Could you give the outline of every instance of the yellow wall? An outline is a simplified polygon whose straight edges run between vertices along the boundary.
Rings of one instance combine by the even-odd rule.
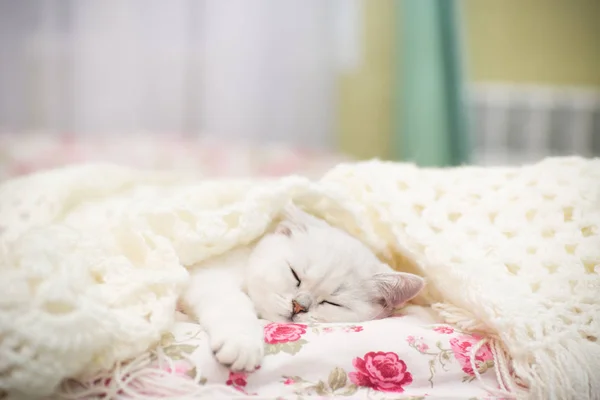
[[[600,87],[600,0],[463,0],[463,14],[465,21],[465,43],[467,75],[469,80],[556,85],[579,85]],[[399,51],[393,39],[395,19],[394,0],[362,0],[364,9],[364,33],[362,55],[362,63],[359,68],[340,77],[339,86],[338,127],[338,143],[342,151],[359,158],[388,158],[390,140],[392,133],[392,109],[394,52]]]
[[[362,0],[364,13],[364,33],[361,64],[357,70],[351,71],[340,77],[339,88],[338,119],[338,135],[340,148],[343,152],[359,158],[387,157],[391,135],[392,123],[392,73],[394,49],[393,38],[394,4],[392,0]]]
[[[493,81],[563,85],[591,85],[600,87],[600,0],[464,0],[464,15],[466,19],[466,45],[470,78],[476,81]]]

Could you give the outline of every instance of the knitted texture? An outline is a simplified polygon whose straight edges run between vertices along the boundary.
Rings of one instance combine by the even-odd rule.
[[[600,325],[600,160],[557,158],[521,168],[491,168],[421,169],[409,164],[374,162],[339,165],[318,182],[292,177],[269,181],[200,181],[109,166],[74,167],[42,173],[7,182],[0,187],[0,387],[33,395],[50,394],[63,378],[89,375],[147,351],[172,326],[176,301],[187,281],[186,267],[259,237],[289,200],[359,237],[395,268],[417,272],[428,278],[429,290],[420,300],[433,306],[448,321],[464,329],[486,333],[494,355],[500,394],[539,399],[596,399],[600,389],[600,345],[597,340]]]

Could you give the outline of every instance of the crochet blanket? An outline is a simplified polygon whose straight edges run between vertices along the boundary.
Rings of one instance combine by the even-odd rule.
[[[376,161],[338,166],[317,182],[295,177],[264,181],[200,181],[187,177],[140,171],[107,165],[89,165],[49,171],[6,182],[0,188],[0,390],[16,390],[31,396],[50,394],[63,378],[89,375],[137,355],[154,346],[173,324],[176,301],[188,279],[186,267],[259,237],[289,200],[359,237],[395,268],[419,273],[428,279],[429,289],[419,301],[433,306],[445,320],[465,331],[484,333],[487,338],[473,348],[472,363],[478,348],[488,343],[494,355],[499,393],[520,398],[551,399],[597,399],[600,392],[600,295],[600,160],[557,158],[521,168],[489,168],[421,169],[411,165]]]

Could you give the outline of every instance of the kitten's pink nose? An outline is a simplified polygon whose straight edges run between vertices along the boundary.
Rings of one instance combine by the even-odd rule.
[[[305,312],[307,311],[305,307],[300,304],[295,300],[292,300],[292,311],[293,315],[295,315],[299,313]]]

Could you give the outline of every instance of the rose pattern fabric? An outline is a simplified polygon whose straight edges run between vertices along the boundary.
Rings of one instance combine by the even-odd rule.
[[[180,361],[178,362],[174,362],[172,366],[166,366],[164,369],[167,373],[172,374],[183,376],[187,376],[193,368],[193,367],[189,362],[185,361]]]
[[[264,331],[265,342],[271,344],[285,343],[298,341],[306,333],[307,325],[290,323],[291,324],[271,323],[265,326]]]
[[[454,333],[454,329],[452,327],[446,326],[438,326],[434,328],[435,333],[436,332],[446,334],[450,334]]]
[[[450,339],[449,343],[456,359],[460,364],[464,372],[471,376],[475,376],[471,361],[471,355],[472,349],[482,338],[475,335],[461,335],[461,336]],[[489,362],[493,362],[493,355],[489,346],[486,343],[484,346],[480,347],[475,356],[475,363],[480,373],[481,373],[480,369],[486,369],[485,367]]]
[[[319,334],[325,334],[342,331],[348,333],[352,333],[352,332],[356,333],[361,332],[365,329],[360,325],[350,325],[348,326],[323,326],[325,327],[317,326],[311,326],[311,332]]]
[[[422,337],[418,338],[416,338],[412,336],[408,336],[407,339],[407,343],[413,346],[419,350],[420,352],[424,352],[428,350],[429,346],[425,343],[424,344],[423,339]]]
[[[220,398],[232,398],[242,396],[279,399],[318,398],[338,398],[380,400],[395,398],[426,400],[427,398],[480,400],[507,397],[485,390],[498,387],[493,367],[493,359],[489,346],[482,346],[476,356],[476,365],[481,375],[482,383],[473,375],[468,356],[481,338],[451,326],[443,326],[406,313],[402,318],[391,318],[358,324],[268,324],[264,329],[265,357],[260,369],[252,373],[233,372],[216,362],[210,350],[206,335],[197,324],[190,322],[176,322],[172,332],[163,336],[159,345],[172,362],[156,361],[155,366],[170,375],[169,379],[179,378],[202,385],[218,384],[222,390],[231,390],[228,396],[224,391]],[[154,396],[145,397],[157,389],[147,377],[156,373],[151,371],[130,383],[126,374],[120,384],[129,384],[131,389],[144,391],[144,398],[165,398],[164,388]],[[82,393],[89,393],[90,386],[104,386],[105,398],[111,398],[121,387],[104,378],[79,387]],[[171,398],[195,398],[179,394]]]
[[[344,329],[345,332],[359,332],[363,331],[364,328],[361,326],[352,326]]]
[[[248,378],[248,374],[244,372],[229,372],[229,375],[226,381],[226,385],[229,386],[245,395],[257,395],[257,393],[250,393],[245,389],[248,384],[247,380]]]
[[[245,387],[247,384],[247,373],[239,372],[230,372],[228,378],[226,382],[226,384],[230,386]]]
[[[404,386],[409,385],[413,380],[411,373],[407,371],[406,363],[402,360],[400,360],[397,354],[392,352],[368,352],[362,358],[358,357],[354,359],[353,364],[356,370],[349,374],[350,379],[358,386],[370,387],[379,391],[404,393]]]

